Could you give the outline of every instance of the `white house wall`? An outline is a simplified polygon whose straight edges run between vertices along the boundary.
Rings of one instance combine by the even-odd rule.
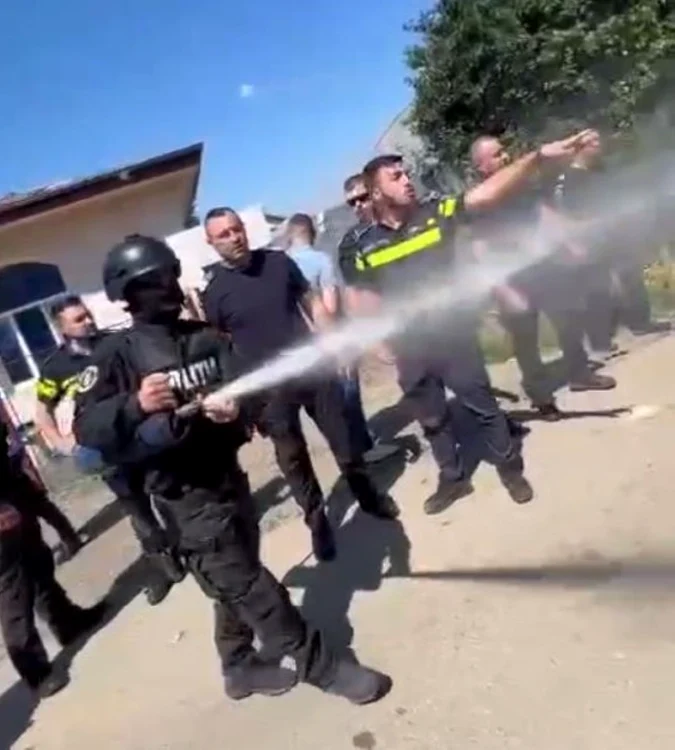
[[[120,305],[110,303],[103,292],[101,274],[104,257],[111,246],[128,234],[138,232],[166,238],[181,260],[184,286],[195,286],[201,281],[203,267],[218,259],[217,253],[205,242],[202,226],[183,231],[185,209],[191,198],[192,176],[184,172],[163,177],[46,213],[0,228],[0,265],[34,261],[54,264],[58,266],[69,291],[82,295],[101,328],[126,324],[128,317]],[[32,421],[35,407],[34,384],[28,381],[15,387],[11,385],[0,363],[0,385],[8,394],[23,421]],[[272,236],[261,206],[253,206],[241,211],[253,247],[264,246]]]

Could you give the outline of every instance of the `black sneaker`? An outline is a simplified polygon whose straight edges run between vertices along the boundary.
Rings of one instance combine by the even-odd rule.
[[[522,473],[510,472],[499,472],[500,478],[504,487],[508,492],[512,500],[518,504],[525,504],[531,501],[535,495],[532,487]]]
[[[99,627],[103,622],[108,611],[108,603],[104,600],[90,608],[84,609],[78,607],[74,610],[68,623],[67,630],[58,635],[58,639],[61,645],[65,647],[71,645],[87,634]]]
[[[576,392],[610,390],[615,388],[617,384],[615,379],[609,376],[589,372],[584,378],[570,382],[570,390]]]
[[[549,404],[533,405],[533,407],[537,412],[540,418],[544,421],[551,422],[558,421],[563,418],[563,413],[560,411],[555,403],[547,403]]]
[[[393,499],[389,496],[376,491],[373,495],[366,498],[359,498],[359,503],[361,510],[365,513],[381,520],[396,520],[400,514],[400,511]]]
[[[279,696],[288,692],[297,685],[297,674],[293,671],[277,665],[266,664],[258,661],[249,664],[233,667],[226,671],[224,677],[224,686],[226,695],[233,700],[241,700],[256,694],[271,696]]]
[[[328,684],[321,688],[324,692],[345,698],[355,705],[365,705],[380,700],[389,692],[392,686],[392,679],[384,674],[348,660],[341,660],[337,665],[335,674]]]
[[[64,671],[53,671],[34,688],[34,692],[37,698],[41,700],[51,697],[65,688],[69,683],[69,679],[68,674]]]
[[[466,480],[450,481],[441,478],[437,489],[425,502],[423,507],[424,511],[427,515],[434,515],[442,512],[460,499],[471,494],[474,490],[473,486],[470,481]]]
[[[308,524],[311,533],[312,547],[313,553],[317,560],[323,562],[328,562],[334,560],[337,554],[334,533],[325,513],[322,508],[320,511],[315,513]]]

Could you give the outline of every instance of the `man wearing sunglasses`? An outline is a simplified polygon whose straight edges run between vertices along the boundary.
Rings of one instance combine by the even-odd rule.
[[[371,160],[363,169],[366,187],[372,201],[376,221],[352,238],[351,246],[342,250],[342,271],[352,291],[348,298],[357,313],[378,312],[386,302],[393,306],[418,285],[447,281],[448,295],[452,294],[458,262],[456,240],[459,224],[470,216],[496,207],[522,189],[543,164],[570,161],[580,149],[598,137],[594,131],[584,131],[564,140],[547,144],[504,167],[479,185],[458,196],[421,201],[399,155],[383,155]],[[446,402],[445,387],[450,388],[479,425],[484,456],[495,464],[501,480],[513,501],[520,504],[530,502],[534,493],[523,473],[524,467],[519,444],[512,436],[507,418],[494,398],[477,336],[477,320],[472,324],[473,309],[454,309],[452,319],[441,324],[432,314],[420,314],[388,343],[396,361],[401,388],[413,414],[423,429],[439,469],[439,487],[425,502],[424,509],[427,514],[437,514],[473,491],[465,460],[457,448],[456,432]]]

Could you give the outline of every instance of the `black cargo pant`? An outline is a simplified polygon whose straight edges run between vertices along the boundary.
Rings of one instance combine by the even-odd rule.
[[[586,285],[582,278],[581,270],[551,263],[529,272],[526,280],[513,279],[512,286],[528,301],[529,309],[524,312],[512,312],[503,310],[500,317],[504,328],[511,334],[515,356],[522,374],[523,390],[535,406],[545,405],[552,402],[554,389],[542,360],[539,345],[539,316],[542,312],[550,321],[555,331],[562,354],[567,382],[584,380],[589,372],[589,359],[584,347],[586,292]]]
[[[0,623],[7,652],[17,672],[30,687],[36,688],[50,673],[49,659],[35,624],[35,610],[45,620],[56,637],[62,643],[70,639],[83,611],[71,602],[55,578],[55,567],[51,551],[42,538],[37,518],[22,514],[19,526],[7,531],[0,532]]]
[[[227,487],[222,489],[194,488],[175,498],[158,498],[161,513],[166,516],[188,568],[205,594],[215,600],[215,640],[224,671],[255,658],[252,646],[254,633],[264,645],[266,653],[272,660],[288,655],[295,659],[300,679],[322,687],[326,686],[334,675],[336,659],[323,634],[306,623],[291,602],[287,591],[262,564],[259,553],[259,535],[253,500],[245,476],[234,474]]]
[[[138,540],[142,551],[149,563],[153,564],[153,557],[167,549],[169,544],[165,531],[154,514],[150,498],[144,490],[141,478],[119,469],[110,469],[103,477],[105,482],[129,517],[132,529]],[[162,566],[152,565],[160,573]]]
[[[322,508],[324,497],[312,464],[300,419],[300,411],[303,407],[327,441],[338,466],[350,489],[357,499],[361,499],[372,487],[361,453],[353,438],[347,416],[344,391],[337,378],[329,375],[284,386],[262,397],[257,406],[256,424],[261,434],[271,438],[279,467],[296,500],[303,510],[306,523],[310,523],[314,514]]]
[[[415,419],[419,422],[429,443],[443,480],[458,481],[465,478],[465,467],[457,447],[458,441],[451,420],[446,398],[446,387],[452,390],[459,401],[475,418],[479,426],[486,459],[495,465],[501,474],[519,473],[523,472],[523,463],[518,444],[512,438],[506,416],[499,406],[493,394],[481,349],[474,330],[441,342],[435,341],[435,346],[425,346],[424,350],[416,352],[409,346],[394,346],[400,387]]]
[[[79,547],[80,541],[78,534],[69,519],[49,497],[43,489],[37,486],[33,480],[22,472],[15,475],[14,480],[15,490],[30,513],[36,517],[40,518],[55,530],[63,545],[67,547]]]

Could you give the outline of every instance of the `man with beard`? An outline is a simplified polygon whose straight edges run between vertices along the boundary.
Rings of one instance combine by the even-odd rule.
[[[98,455],[77,445],[71,429],[72,413],[60,414],[63,427],[58,426],[57,409],[72,408],[73,399],[77,393],[80,374],[89,366],[94,349],[105,336],[97,328],[91,313],[78,296],[72,295],[59,300],[51,309],[51,315],[65,342],[43,364],[37,386],[37,404],[36,423],[48,442],[62,455],[72,455],[77,467],[86,470],[99,469],[106,483],[129,516],[132,528],[140,544],[145,560],[147,581],[145,591],[146,597],[151,606],[160,603],[168,594],[173,584],[184,577],[182,566],[169,545],[164,531],[154,514],[150,499],[144,492],[138,477],[131,466],[124,471],[111,466],[103,466]]]
[[[448,293],[452,294],[452,276],[457,270],[456,236],[458,223],[481,211],[491,210],[519,191],[542,164],[571,158],[587,140],[598,136],[588,130],[562,141],[548,144],[505,167],[463,195],[421,202],[399,155],[383,155],[372,159],[364,168],[367,190],[373,203],[376,221],[356,237],[346,256],[354,259],[342,266],[346,282],[352,289],[351,298],[357,313],[375,312],[388,302],[406,294],[418,284],[448,279]],[[425,501],[424,509],[427,514],[436,514],[473,491],[457,442],[446,401],[445,385],[452,390],[462,405],[472,413],[479,427],[486,456],[497,468],[501,480],[514,502],[522,504],[532,500],[533,490],[523,474],[524,467],[519,445],[512,437],[507,419],[495,400],[477,337],[477,319],[471,324],[475,311],[471,309],[453,311],[453,320],[440,327],[433,316],[419,315],[389,345],[395,360],[403,393],[430,444],[440,474],[438,489]]]
[[[237,213],[229,207],[209,210],[205,219],[206,240],[217,250],[223,260],[215,269],[204,294],[204,307],[208,321],[231,339],[234,348],[247,370],[254,369],[307,338],[310,332],[306,317],[319,329],[330,324],[320,300],[312,294],[309,284],[296,264],[283,252],[250,248],[245,226]],[[311,531],[313,551],[318,559],[326,561],[334,558],[336,554],[332,530],[325,514],[323,493],[313,468],[300,420],[300,412],[303,408],[315,422],[329,444],[347,485],[364,512],[381,519],[397,518],[398,509],[393,500],[377,490],[365,467],[363,455],[352,439],[345,413],[342,387],[335,373],[321,372],[311,374],[273,388],[259,396],[255,419],[256,425],[262,434],[272,439],[279,467],[304,513],[305,521]]]

